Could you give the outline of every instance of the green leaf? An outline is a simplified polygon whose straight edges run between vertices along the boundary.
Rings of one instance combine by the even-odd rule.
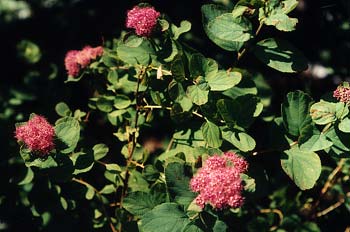
[[[198,77],[202,77],[209,78],[213,77],[217,74],[218,70],[218,65],[216,61],[212,59],[209,58],[205,58],[202,54],[198,53],[193,53],[190,59],[189,68],[191,75],[193,79],[197,79]]]
[[[350,133],[350,119],[348,118],[346,118],[340,122],[338,126],[339,130],[345,133]]]
[[[309,151],[318,151],[326,149],[332,146],[333,144],[331,141],[327,140],[325,135],[321,133],[316,129],[316,131],[314,128],[313,133],[310,138],[309,137],[306,141],[302,141],[302,143],[299,139],[299,144],[300,150]]]
[[[213,228],[213,232],[223,232],[228,230],[228,228],[225,222],[224,222],[220,220],[216,220],[216,221]]]
[[[113,85],[117,85],[119,77],[118,79],[118,73],[117,71],[113,69],[114,70],[110,70],[108,73],[107,78],[108,82],[112,84]]]
[[[289,150],[285,151],[284,152],[281,159],[281,164],[283,169],[286,173],[295,183],[301,190],[312,189],[321,174],[321,167],[322,169],[321,162],[319,157],[316,153],[309,151],[310,152],[300,150],[298,147],[294,147]]]
[[[282,1],[282,11],[286,14],[290,13],[290,12],[296,8],[299,2],[297,1],[299,0],[286,0]]]
[[[64,153],[64,154],[72,152],[76,147],[80,137],[80,128],[79,121],[72,117],[66,117],[57,121],[55,127],[55,132],[56,136],[59,141],[58,146],[57,146],[60,150],[60,152]]]
[[[294,18],[291,18],[285,14],[281,12],[276,12],[278,13],[273,14],[266,18],[266,20],[264,21],[266,25],[271,25],[275,26],[278,30],[287,32],[295,30],[296,24],[298,23],[298,19]]]
[[[25,163],[26,166],[29,167],[37,167],[41,169],[46,169],[56,167],[59,165],[57,163],[52,156],[48,156],[45,158],[38,158],[32,155],[30,150],[29,149],[21,148],[20,150],[20,154]]]
[[[27,170],[25,177],[17,184],[20,185],[24,185],[30,183],[31,183],[34,178],[34,173],[29,166],[28,168],[25,167]]]
[[[142,43],[144,39],[144,38],[138,36],[133,34],[131,34],[127,36],[127,38],[124,37],[124,43],[126,46],[135,48],[140,46]]]
[[[192,202],[195,197],[195,193],[191,192],[189,188],[189,183],[190,179],[186,174],[185,169],[185,165],[182,163],[176,162],[172,162],[167,165],[165,169],[165,174],[166,182],[170,196],[170,197],[178,203],[183,205],[186,207]]]
[[[204,122],[201,128],[203,135],[203,136],[207,143],[209,147],[219,148],[221,146],[222,142],[221,136],[221,132],[219,127],[213,123],[209,121],[205,121],[207,122]]]
[[[171,72],[173,77],[176,81],[181,82],[184,80],[185,80],[185,72],[184,63],[181,57],[182,56],[178,56],[172,61],[171,66]]]
[[[145,180],[141,173],[135,170],[134,170],[130,172],[130,176],[129,178],[128,185],[131,190],[131,191],[135,192],[140,191],[145,192],[149,192],[148,182]]]
[[[241,178],[244,184],[244,190],[247,192],[255,192],[256,188],[256,184],[255,179],[245,174],[241,174]]]
[[[118,93],[115,97],[114,102],[114,107],[118,109],[124,109],[128,107],[129,105],[130,107],[131,101],[128,96],[119,94]]]
[[[285,127],[290,134],[297,137],[301,134],[302,129],[312,123],[312,120],[310,116],[309,112],[312,102],[312,98],[308,95],[300,91],[294,91],[296,92],[291,92],[287,94],[287,99],[283,102],[282,107],[282,114],[283,120]]]
[[[336,104],[324,101],[320,100],[322,101],[316,103],[311,106],[310,110],[310,114],[314,122],[319,125],[325,125],[333,122],[337,120],[336,113]]]
[[[86,187],[87,187],[85,195],[85,198],[88,200],[94,199],[92,198],[95,196],[95,192],[92,186],[87,185]]]
[[[347,104],[342,102],[337,102],[336,104],[335,102],[336,110],[336,115],[337,119],[340,119],[341,120],[345,118],[349,113],[349,108]]]
[[[163,60],[166,62],[170,62],[173,61],[180,52],[181,47],[180,46],[175,40],[168,38],[164,42],[162,50],[161,49],[158,53],[157,51],[158,57],[158,59]]]
[[[306,59],[302,53],[288,42],[280,39],[269,38],[258,42],[255,48],[254,53],[259,60],[264,63],[270,67],[275,69],[281,72],[290,73],[299,72],[307,69],[308,65]]]
[[[243,75],[244,76],[240,82],[235,86],[223,92],[223,96],[224,95],[232,99],[234,99],[240,96],[249,94],[256,95],[258,94],[258,91],[254,81],[248,78]]]
[[[55,106],[55,110],[58,115],[63,117],[68,116],[70,116],[72,112],[71,111],[68,106],[65,102],[60,102]]]
[[[183,212],[182,207],[174,203],[164,203],[157,206],[153,209],[145,214],[139,222],[139,229],[143,232],[181,232],[190,222],[190,221],[186,214]]]
[[[118,164],[106,164],[105,166],[107,171],[111,172],[112,173],[117,174],[121,173],[122,169],[121,168]]]
[[[189,98],[191,99],[194,104],[199,105],[203,105],[207,103],[208,101],[209,90],[203,90],[197,85],[190,85],[192,86],[188,86],[186,93]]]
[[[238,97],[233,100],[221,99],[217,101],[217,108],[224,121],[229,124],[233,123],[239,126],[239,127],[248,128],[254,120],[254,118],[260,114],[262,109],[261,106],[259,108],[259,100],[256,96],[248,94],[249,95],[243,95]]]
[[[163,194],[154,193],[154,194],[142,192],[131,192],[124,198],[123,203],[123,207],[132,214],[138,217],[142,216],[146,213],[150,211],[155,207],[160,204],[164,201]]]
[[[207,5],[203,5],[201,9],[202,11],[202,18],[204,29],[208,37],[217,45],[226,50],[231,51],[237,51],[243,46],[244,42],[248,41],[251,37],[251,22],[243,17],[236,17],[231,13],[227,13],[225,9],[216,5],[209,4]]]
[[[180,27],[175,26],[177,25],[171,24],[171,30],[173,33],[173,39],[177,40],[181,34],[182,34],[191,30],[191,24],[190,22],[185,20],[186,21],[181,21],[180,26]]]
[[[113,109],[113,99],[112,101],[110,97],[105,97],[103,96],[99,98],[98,99],[96,103],[97,108],[103,112],[106,112],[107,113],[112,111]]]
[[[153,165],[149,164],[147,165],[145,165],[143,171],[142,169],[142,174],[144,178],[148,181],[156,181],[159,177],[160,173],[159,172]]]
[[[91,170],[94,164],[94,158],[92,152],[85,153],[83,152],[75,152],[77,153],[73,153],[70,157],[73,162],[75,170],[73,173],[75,175],[87,172]]]
[[[17,49],[19,57],[28,63],[33,64],[37,63],[40,59],[41,59],[42,55],[40,48],[38,45],[28,40],[21,40],[17,45]],[[5,2],[4,5],[6,5],[6,4]],[[6,6],[5,6],[5,10],[6,8]]]
[[[105,185],[99,192],[101,194],[109,194],[114,193],[116,192],[116,188],[114,184],[107,184],[109,185]]]
[[[224,91],[236,85],[241,81],[242,77],[241,73],[237,72],[233,72],[219,71],[215,76],[211,76],[205,79],[207,81],[211,91]]]
[[[350,146],[349,143],[350,139],[350,135],[347,134],[342,132],[337,128],[331,127],[325,134],[327,138],[331,140],[333,142],[333,146],[330,148],[334,150],[337,155],[340,155],[346,153],[347,155],[350,150]]]
[[[96,144],[93,148],[94,159],[97,160],[99,160],[106,156],[109,150],[108,146],[104,144]]]
[[[244,152],[252,151],[255,148],[256,144],[255,140],[249,135],[247,133],[239,131],[238,130],[232,131],[226,128],[227,129],[223,129],[222,132],[223,139],[229,142],[233,145],[240,150]]]
[[[129,64],[132,65],[138,64],[142,65],[146,65],[150,64],[154,59],[155,61],[155,52],[150,43],[148,40],[143,40],[141,44],[137,47],[132,47],[127,44],[120,43],[117,48],[118,57],[124,62]]]

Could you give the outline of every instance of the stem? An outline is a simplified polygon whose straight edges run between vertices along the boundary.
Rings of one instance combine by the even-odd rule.
[[[345,202],[344,198],[341,198],[339,201],[325,209],[321,211],[316,214],[316,217],[321,217],[325,215],[334,210],[340,206]]]
[[[162,73],[166,75],[172,75],[172,72],[171,71],[162,69]],[[152,68],[151,66],[152,70],[158,70],[159,67],[156,67],[152,66]]]
[[[169,107],[154,105],[147,105],[145,106],[141,106],[138,108],[143,109],[152,109],[150,110],[157,109],[163,109],[170,110],[173,108]],[[192,114],[200,118],[204,118],[202,119],[206,118],[201,114],[195,111],[193,111]],[[221,122],[223,122],[222,120]]]
[[[326,182],[322,189],[321,190],[320,194],[317,200],[312,207],[312,208],[311,212],[314,213],[313,216],[315,216],[315,212],[315,211],[321,200],[329,189],[333,186],[334,182],[335,179],[338,174],[341,170],[345,162],[345,160],[343,157],[339,162],[337,166],[328,177]],[[317,217],[317,214],[316,215]]]
[[[157,109],[162,109],[171,110],[172,108],[171,107],[167,107],[155,105],[148,105],[140,107],[142,109],[152,109],[150,110]]]
[[[89,188],[92,188],[96,194],[96,195],[100,201],[102,208],[103,211],[106,217],[109,224],[109,226],[112,232],[118,232],[115,228],[111,220],[110,216],[109,216],[102,200],[102,196],[98,190],[93,186],[87,182],[83,180],[75,178],[72,178],[72,182],[73,181],[80,184],[85,186]]]
[[[345,160],[343,157],[339,162],[337,166],[332,172],[329,176],[326,183],[325,184],[321,191],[321,196],[322,196],[332,187],[334,180],[336,176],[341,170],[345,162]]]
[[[247,50],[246,46],[242,51],[238,52],[237,57],[237,59],[234,66],[239,62],[246,52]],[[255,37],[257,37],[261,30],[264,24],[262,23],[264,22],[260,22],[260,23],[255,33]]]
[[[266,214],[269,213],[275,213],[277,216],[278,214],[279,220],[278,226],[279,224],[280,226],[284,217],[282,212],[278,209],[262,209],[258,212]],[[276,224],[274,227],[273,225],[270,229],[270,231],[272,231],[278,228],[278,227]]]
[[[166,150],[166,152],[170,151],[174,142],[174,136],[172,136],[171,140],[170,140]]]
[[[136,113],[134,122],[134,126],[136,130],[135,129],[129,139],[128,154],[129,152],[126,165],[126,172],[120,200],[120,208],[122,208],[123,199],[127,192],[128,186],[128,181],[130,174],[129,168],[132,160],[133,153],[134,153],[137,142],[136,133],[138,125],[139,114],[139,110],[138,99],[140,83],[146,74],[146,69],[147,68],[143,67],[140,72],[138,76],[137,86],[136,89],[135,93],[136,105]]]

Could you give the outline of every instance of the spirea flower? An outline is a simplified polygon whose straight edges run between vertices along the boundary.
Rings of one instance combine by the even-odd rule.
[[[135,6],[134,8],[128,11],[127,16],[126,27],[135,29],[137,35],[145,37],[149,37],[153,31],[157,24],[157,20],[160,15],[160,13],[156,11],[153,7],[143,7]]]
[[[75,77],[79,75],[80,70],[87,67],[90,63],[98,57],[103,55],[103,48],[104,47],[100,46],[94,48],[90,46],[86,46],[81,50],[80,51],[76,50],[72,50],[67,52],[65,59],[65,67],[67,71],[68,75]]]
[[[55,131],[53,126],[42,116],[34,115],[30,120],[22,125],[18,126],[15,131],[15,137],[18,141],[22,141],[31,151],[37,153],[41,155],[45,155],[49,153],[54,147],[54,141]]]
[[[348,86],[345,86],[345,82],[343,85],[339,85],[335,91],[333,92],[333,96],[339,100],[341,102],[343,102],[347,104],[350,104],[350,87],[349,87],[347,82],[346,85]]]
[[[202,208],[204,208],[205,204],[210,204],[215,209],[221,209],[227,207],[238,208],[244,203],[244,199],[242,195],[242,192],[244,188],[240,175],[248,170],[248,163],[242,158],[232,152],[226,152],[223,156],[215,155],[206,160],[202,168],[200,168],[195,176],[190,180],[190,188],[195,192],[199,192],[199,194],[194,201]]]

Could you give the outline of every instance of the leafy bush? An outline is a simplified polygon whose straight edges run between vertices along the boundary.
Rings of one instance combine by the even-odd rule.
[[[287,74],[304,72],[308,67],[308,61],[301,50],[280,36],[263,36],[260,31],[274,29],[281,33],[295,31],[298,21],[292,14],[299,2],[295,0],[252,1],[243,0],[236,3],[219,1],[201,6],[203,28],[207,36],[218,48],[235,55],[228,68],[189,45],[184,38],[190,33],[192,24],[186,20],[176,23],[148,4],[140,4],[127,12],[126,26],[130,29],[119,37],[106,41],[101,46],[77,48],[67,52],[64,62],[67,73],[66,85],[78,94],[83,88],[88,90],[89,98],[81,109],[70,102],[58,102],[54,109],[59,118],[54,122],[42,111],[42,116],[33,114],[26,122],[28,116],[17,114],[17,121],[25,121],[16,125],[15,136],[20,146],[19,158],[6,161],[22,173],[10,181],[19,185],[15,192],[20,196],[16,206],[22,209],[39,231],[74,230],[167,232],[176,231],[321,231],[331,214],[348,217],[350,208],[349,184],[350,88],[348,82],[343,82],[332,92],[324,94],[320,100],[313,99],[310,94],[300,90],[289,92],[284,98],[280,110],[273,109],[272,96],[277,92],[260,72],[259,67],[241,65],[244,58],[251,56],[272,72],[276,71]],[[23,39],[17,46],[21,59],[32,65],[40,61],[43,54],[35,43]],[[8,103],[16,106],[33,99],[30,95],[14,92],[17,97]],[[0,115],[7,120],[16,114],[16,108],[11,108]],[[4,217],[4,230],[18,228]],[[9,203],[5,192],[0,191],[0,202]],[[100,131],[106,141],[100,140],[95,131]],[[344,230],[347,225],[340,223],[339,227]]]

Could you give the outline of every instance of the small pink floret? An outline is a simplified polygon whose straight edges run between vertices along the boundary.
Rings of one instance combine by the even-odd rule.
[[[127,16],[126,27],[135,29],[136,34],[140,36],[149,37],[153,31],[157,24],[157,20],[160,15],[161,14],[152,7],[143,7],[135,6],[134,8],[128,11]]]
[[[79,73],[80,69],[79,65],[76,60],[77,60],[76,57],[78,53],[79,55],[79,51],[75,50],[70,50],[72,51],[68,51],[65,58],[65,67],[67,71],[68,75],[73,76],[77,76]]]
[[[85,68],[94,60],[103,55],[103,48],[104,47],[100,46],[94,48],[90,46],[86,46],[81,50],[80,51],[76,50],[72,50],[67,52],[65,59],[65,67],[69,76],[71,76],[75,77],[79,75],[80,70]]]
[[[215,209],[220,209],[228,207],[237,208],[243,205],[244,201],[242,194],[244,187],[240,175],[248,170],[248,163],[242,158],[232,152],[226,152],[223,156],[215,155],[206,160],[202,168],[200,168],[195,176],[190,180],[190,188],[195,192],[199,192],[199,194],[195,200],[197,205],[199,205],[202,209],[206,204],[210,204]]]
[[[341,85],[339,86],[338,86],[336,90],[333,93],[333,97],[338,98],[336,99],[340,101],[341,102],[343,102],[347,104],[350,104],[350,87],[346,87]]]
[[[55,132],[54,128],[43,116],[35,115],[26,123],[17,127],[15,133],[15,137],[18,141],[22,141],[31,151],[39,153],[41,155],[45,155],[49,153],[54,147],[54,140]]]

